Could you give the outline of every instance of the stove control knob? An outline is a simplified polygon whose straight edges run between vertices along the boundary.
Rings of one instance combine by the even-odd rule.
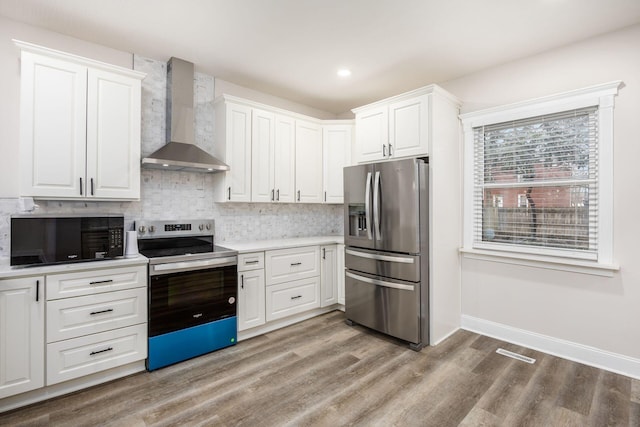
[[[204,229],[204,224],[199,224],[198,228],[199,228],[200,231],[203,231]]]
[[[211,225],[212,224],[208,223],[206,225],[206,230],[211,230]]]
[[[148,230],[150,232],[155,232],[155,226],[151,225]]]
[[[145,233],[146,231],[146,227],[142,225],[143,226],[139,226],[138,231],[141,233]]]

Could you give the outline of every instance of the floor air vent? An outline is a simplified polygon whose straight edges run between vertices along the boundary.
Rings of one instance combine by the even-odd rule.
[[[501,348],[496,349],[496,353],[509,357],[525,362],[530,364],[534,364],[536,360],[537,359],[535,359],[518,354]]]

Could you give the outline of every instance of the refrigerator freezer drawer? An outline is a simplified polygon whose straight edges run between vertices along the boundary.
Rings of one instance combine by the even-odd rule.
[[[416,283],[405,282],[361,275],[348,270],[345,275],[345,298],[346,302],[345,313],[347,318],[359,324],[412,343],[421,343],[420,324],[420,285]]]
[[[357,249],[349,247],[345,251],[345,265],[347,269],[358,271],[378,276],[389,277],[412,282],[416,282],[420,281],[420,255],[414,255],[398,254],[369,250]]]

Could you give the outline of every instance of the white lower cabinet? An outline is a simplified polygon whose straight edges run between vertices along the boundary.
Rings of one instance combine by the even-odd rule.
[[[265,282],[264,269],[262,268],[246,271],[240,271],[240,263],[239,265],[238,282],[239,286],[238,295],[238,331],[241,331],[265,324]]]
[[[39,388],[44,386],[44,310],[44,291],[45,281],[44,276],[0,280],[0,399]]]
[[[52,343],[47,345],[47,386],[102,371],[146,358],[147,354],[147,325],[146,323],[95,334],[88,335]]]
[[[147,277],[145,265],[99,269],[47,275],[46,338],[46,385],[51,385],[120,366],[133,362],[143,360],[147,357]]]
[[[337,281],[338,277],[337,264],[337,245],[326,245],[321,247],[321,307],[329,306],[338,303],[338,292]]]
[[[337,285],[338,303],[344,305],[345,305],[345,244],[338,244],[337,247]]]
[[[266,302],[267,311],[266,316],[267,321],[275,320],[312,309],[320,307],[320,278],[317,276],[311,278],[296,280],[291,282],[281,283],[267,287]]]

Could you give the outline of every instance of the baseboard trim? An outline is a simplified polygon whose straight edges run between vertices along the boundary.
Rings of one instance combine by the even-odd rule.
[[[545,335],[466,315],[461,315],[461,328],[466,330],[537,350],[559,357],[602,369],[637,379],[640,379],[640,359],[634,358],[569,341]]]

